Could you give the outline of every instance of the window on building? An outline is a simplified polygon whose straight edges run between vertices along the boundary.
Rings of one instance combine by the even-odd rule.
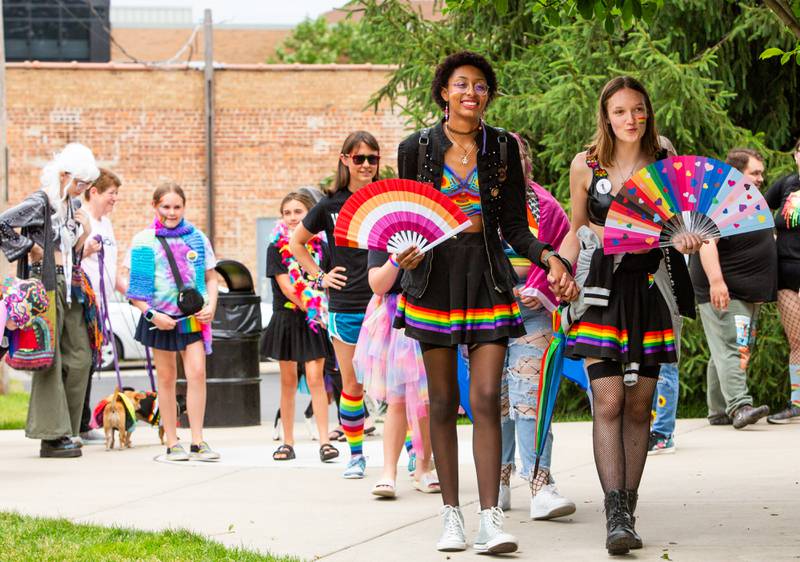
[[[8,61],[38,60],[43,61],[65,61],[106,62],[110,59],[109,36],[109,0],[43,0],[4,0],[2,4],[6,55]]]

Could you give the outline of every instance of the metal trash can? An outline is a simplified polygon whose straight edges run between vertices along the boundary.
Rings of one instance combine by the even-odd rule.
[[[255,294],[252,277],[244,265],[234,260],[220,260],[215,268],[227,286],[227,292],[220,288],[217,307],[212,324],[212,354],[206,357],[207,398],[204,427],[228,427],[260,425],[259,339],[261,330],[260,297]],[[186,395],[186,381],[181,367],[178,374],[177,393]],[[188,427],[188,419],[185,414],[181,416],[181,426]]]

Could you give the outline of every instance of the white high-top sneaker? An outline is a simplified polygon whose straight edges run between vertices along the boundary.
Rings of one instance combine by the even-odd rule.
[[[479,553],[492,554],[499,554],[515,552],[518,548],[518,540],[512,535],[503,531],[504,515],[502,510],[498,507],[494,507],[485,509],[480,512],[480,525],[478,534],[472,547]]]
[[[554,483],[548,483],[531,499],[530,514],[531,519],[538,520],[547,520],[559,517],[570,515],[576,511],[576,506],[572,501],[560,495]]]
[[[456,506],[444,505],[440,512],[443,524],[443,531],[436,545],[437,550],[442,551],[462,551],[466,549],[466,542],[464,526],[464,520],[460,506]]]

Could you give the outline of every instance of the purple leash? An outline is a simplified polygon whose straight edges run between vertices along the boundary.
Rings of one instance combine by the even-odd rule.
[[[99,277],[101,300],[101,313],[100,317],[101,325],[101,330],[104,341],[109,341],[111,344],[115,370],[119,390],[123,388],[115,342],[110,320],[109,313],[108,300],[104,275],[104,248],[102,236],[98,235],[94,238],[102,245],[98,253]]]
[[[145,346],[146,366],[147,371],[151,384],[151,388],[153,392],[157,392],[154,378],[153,373],[152,362],[149,347]]]

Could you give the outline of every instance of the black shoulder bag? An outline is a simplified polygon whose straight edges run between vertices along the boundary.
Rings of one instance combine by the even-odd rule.
[[[164,237],[157,237],[165,251],[174,278],[179,290],[177,304],[182,313],[186,316],[194,315],[202,309],[204,305],[204,299],[201,293],[195,287],[187,287],[183,280],[171,249]]]

